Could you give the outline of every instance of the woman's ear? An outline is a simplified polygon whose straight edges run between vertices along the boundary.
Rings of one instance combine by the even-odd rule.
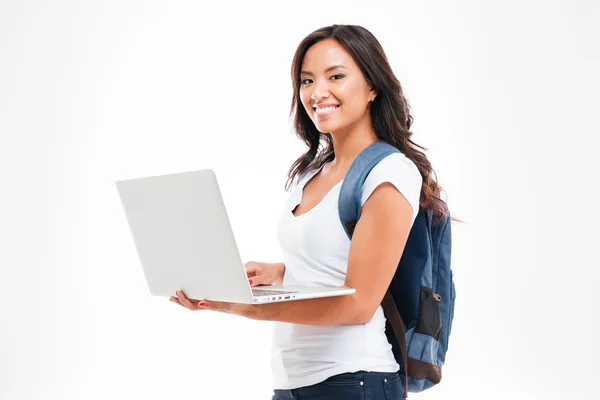
[[[372,102],[374,101],[377,96],[377,92],[372,88],[370,90],[369,101]]]

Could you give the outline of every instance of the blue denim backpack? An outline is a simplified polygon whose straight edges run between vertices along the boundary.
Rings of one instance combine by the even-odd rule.
[[[445,361],[454,313],[455,289],[451,267],[451,226],[449,213],[445,214],[437,224],[432,224],[440,215],[430,210],[420,208],[410,232],[398,266],[382,304],[387,321],[385,331],[395,358],[400,366],[400,375],[404,382],[405,392],[403,397],[407,397],[408,392],[418,392],[431,388],[442,380],[441,368]],[[344,229],[350,239],[361,213],[360,199],[362,186],[371,169],[382,159],[395,152],[401,152],[396,148],[384,142],[376,142],[362,151],[353,162],[344,179],[339,197],[339,216]],[[446,213],[448,209],[441,203]]]

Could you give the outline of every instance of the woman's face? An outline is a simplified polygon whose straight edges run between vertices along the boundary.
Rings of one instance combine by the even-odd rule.
[[[349,53],[334,39],[325,39],[311,46],[306,53],[301,67],[300,84],[300,96],[302,104],[318,130],[322,133],[332,133],[361,124],[365,118],[370,119],[369,106],[371,100],[376,94],[367,83],[361,71]]]

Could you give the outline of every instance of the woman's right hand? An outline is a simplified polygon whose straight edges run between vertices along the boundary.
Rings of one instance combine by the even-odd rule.
[[[282,284],[285,271],[285,263],[267,263],[250,261],[245,264],[246,271],[249,282],[252,287],[262,285]]]

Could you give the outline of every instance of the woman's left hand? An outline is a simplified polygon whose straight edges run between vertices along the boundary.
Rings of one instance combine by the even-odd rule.
[[[200,300],[187,298],[182,291],[177,291],[176,296],[172,296],[169,300],[193,311],[200,310],[210,310],[234,314],[253,319],[259,319],[257,314],[259,309],[257,305],[249,304],[235,303]]]

